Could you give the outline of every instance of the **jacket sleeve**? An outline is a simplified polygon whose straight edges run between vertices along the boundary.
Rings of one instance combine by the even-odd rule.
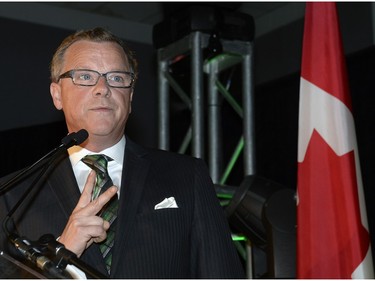
[[[244,267],[241,262],[237,251],[231,238],[230,229],[222,207],[220,205],[211,179],[206,166],[202,160],[197,159],[195,168],[194,205],[194,215],[192,237],[192,251],[191,260],[194,278],[210,278],[219,279],[229,278],[231,279],[238,278],[245,279]]]

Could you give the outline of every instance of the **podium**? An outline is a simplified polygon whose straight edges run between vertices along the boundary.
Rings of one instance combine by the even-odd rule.
[[[2,251],[0,249],[0,279],[46,279],[48,278],[44,276],[31,268],[16,260]]]

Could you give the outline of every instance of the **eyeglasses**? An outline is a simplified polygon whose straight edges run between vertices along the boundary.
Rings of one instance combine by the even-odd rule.
[[[130,72],[120,71],[113,71],[105,73],[100,73],[96,71],[87,69],[73,69],[64,73],[59,76],[58,81],[63,78],[72,78],[73,84],[83,86],[94,86],[97,84],[100,77],[105,77],[107,82],[110,87],[119,88],[128,88],[132,87],[134,80],[134,74]]]

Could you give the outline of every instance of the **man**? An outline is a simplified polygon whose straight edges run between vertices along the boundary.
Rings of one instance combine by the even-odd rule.
[[[80,31],[66,38],[56,51],[51,64],[51,95],[56,108],[63,111],[69,133],[84,129],[88,131],[90,137],[79,146],[73,146],[43,181],[41,190],[21,214],[15,214],[13,219],[19,233],[31,239],[38,239],[42,234],[51,233],[67,248],[89,265],[112,278],[244,278],[243,269],[231,239],[226,219],[216,197],[210,177],[202,160],[163,151],[146,149],[136,144],[124,135],[126,122],[131,110],[131,104],[137,73],[137,63],[131,51],[116,37],[102,28]],[[100,173],[86,163],[84,157],[92,154],[105,156],[111,186],[97,198],[93,198],[95,182],[103,181],[97,177]],[[2,214],[17,202],[20,191],[30,185],[33,179],[29,179],[3,196],[0,208]],[[110,240],[110,231],[114,231],[114,245],[108,250],[112,260],[107,266],[103,258],[102,245]],[[103,210],[114,201],[117,202],[114,223],[101,217]]]

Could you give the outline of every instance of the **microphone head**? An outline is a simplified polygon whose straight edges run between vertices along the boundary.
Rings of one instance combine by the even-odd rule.
[[[74,145],[78,145],[85,141],[88,137],[89,134],[88,133],[85,129],[81,129],[80,131],[69,134],[63,138],[61,142],[62,142],[63,146],[64,146],[67,148],[68,148]]]

